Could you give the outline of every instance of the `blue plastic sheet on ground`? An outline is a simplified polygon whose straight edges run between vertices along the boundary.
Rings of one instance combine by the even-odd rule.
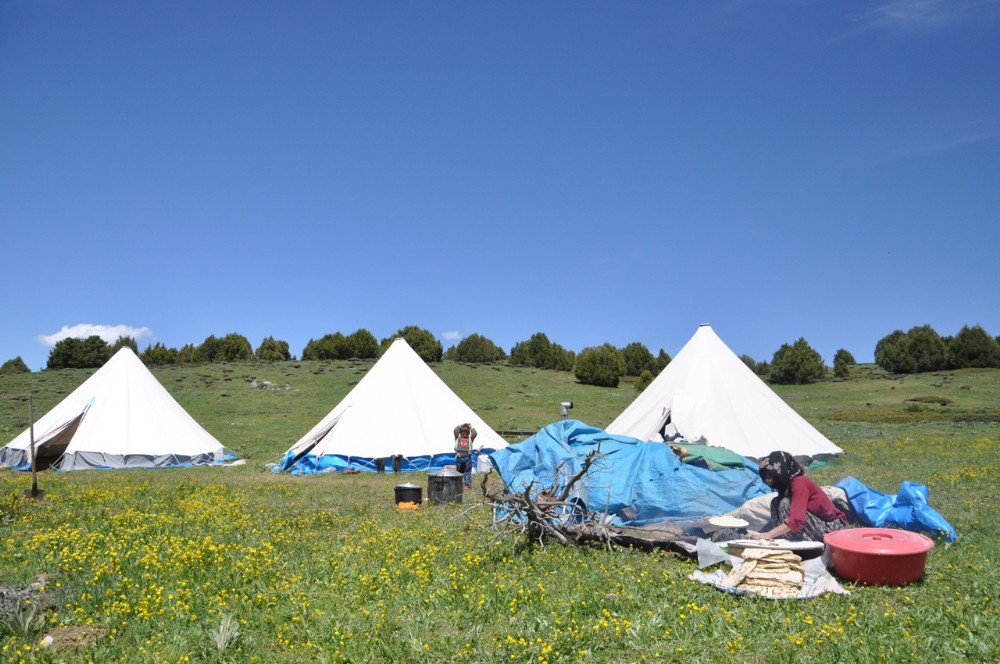
[[[953,542],[957,536],[955,529],[935,510],[928,505],[929,492],[926,485],[904,481],[896,495],[887,495],[868,487],[861,481],[853,477],[847,477],[838,482],[837,486],[845,491],[851,506],[865,525],[876,527],[894,527],[916,532],[921,532]]]
[[[533,484],[537,487],[561,487],[582,469],[585,458],[591,451],[598,450],[600,455],[587,474],[574,488],[573,498],[584,502],[589,510],[610,514],[618,525],[641,525],[669,519],[695,519],[729,512],[750,499],[770,491],[759,478],[756,464],[746,459],[744,468],[721,471],[712,471],[682,463],[668,445],[641,441],[630,437],[614,435],[576,420],[564,420],[547,426],[526,440],[490,454],[493,463],[510,490],[519,492]]]
[[[347,469],[363,472],[377,472],[376,458],[329,454],[320,456],[309,454],[299,457],[292,450],[284,455],[281,461],[271,468],[272,472],[278,473],[286,471],[293,475],[307,475],[334,472],[342,472]],[[456,464],[454,452],[440,454],[408,457],[401,458],[401,472],[412,472],[441,470],[447,466]],[[392,457],[385,457],[384,462],[384,472],[391,473],[393,469]],[[493,450],[484,449],[472,451],[473,468],[480,453],[488,453]]]

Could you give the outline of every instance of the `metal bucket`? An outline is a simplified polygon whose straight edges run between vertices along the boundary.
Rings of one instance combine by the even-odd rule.
[[[429,502],[436,504],[461,503],[463,496],[463,474],[448,469],[433,472],[428,474],[428,496]]]
[[[416,484],[410,483],[395,485],[395,504],[406,503],[414,503],[418,505],[422,503],[422,488]]]

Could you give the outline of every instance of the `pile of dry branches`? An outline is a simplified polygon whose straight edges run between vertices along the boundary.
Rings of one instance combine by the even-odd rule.
[[[666,548],[678,539],[680,530],[668,526],[646,527],[613,526],[614,517],[606,511],[593,510],[578,497],[579,490],[591,467],[600,455],[597,450],[585,456],[580,470],[570,477],[562,464],[558,466],[551,484],[543,485],[537,481],[515,491],[505,483],[500,491],[489,492],[485,475],[482,482],[483,504],[492,510],[494,517],[490,525],[495,534],[494,539],[511,539],[515,546],[519,543],[544,546],[548,541],[555,541],[563,545],[577,545],[587,543],[599,543],[610,548],[613,544],[653,548]]]

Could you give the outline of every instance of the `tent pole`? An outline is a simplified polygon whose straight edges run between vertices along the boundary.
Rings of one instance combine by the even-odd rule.
[[[30,393],[28,397],[29,405],[29,418],[30,440],[30,458],[32,481],[31,498],[37,498],[39,493],[38,488],[36,466],[36,456],[34,430],[33,409],[33,400]]]

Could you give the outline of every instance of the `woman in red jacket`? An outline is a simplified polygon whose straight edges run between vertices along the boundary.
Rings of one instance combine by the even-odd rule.
[[[847,523],[844,513],[840,511],[818,485],[805,475],[802,466],[788,452],[778,451],[772,453],[760,462],[760,477],[770,487],[778,492],[771,504],[771,529],[764,532],[750,532],[749,536],[754,539],[772,539],[782,537],[789,540],[822,542],[825,534],[846,527]]]

